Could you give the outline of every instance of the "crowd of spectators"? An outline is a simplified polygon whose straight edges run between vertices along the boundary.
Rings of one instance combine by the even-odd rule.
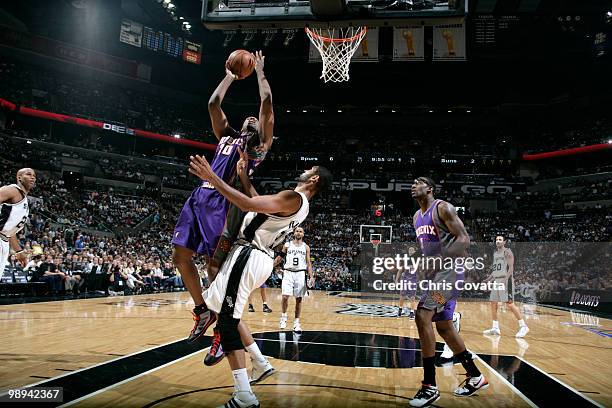
[[[142,129],[164,134],[183,134],[193,139],[210,138],[204,131],[206,122],[202,120],[203,105],[143,92],[91,78],[84,78],[13,60],[6,60],[0,64],[0,97],[8,100],[16,104],[38,109],[100,121],[121,123],[133,128]]]

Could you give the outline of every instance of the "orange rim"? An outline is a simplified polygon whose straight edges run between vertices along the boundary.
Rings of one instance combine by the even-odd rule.
[[[355,35],[351,37],[345,38],[331,38],[320,35],[311,30],[306,26],[305,31],[310,35],[325,42],[353,42],[367,33],[367,27],[362,27],[360,32]]]

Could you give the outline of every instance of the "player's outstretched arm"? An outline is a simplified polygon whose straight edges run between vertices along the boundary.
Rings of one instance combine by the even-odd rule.
[[[191,157],[189,172],[203,180],[207,181],[233,204],[243,211],[248,211],[269,214],[279,214],[282,216],[290,215],[298,211],[302,203],[301,196],[294,191],[286,190],[274,195],[268,195],[249,197],[241,192],[231,187],[215,174],[206,159],[198,155]]]
[[[248,154],[239,148],[238,150],[240,157],[240,159],[237,164],[237,170],[244,193],[249,197],[253,197],[259,195],[252,184],[249,178],[248,173]]]
[[[438,208],[440,217],[447,227],[450,233],[455,236],[455,241],[451,247],[447,249],[445,255],[450,256],[465,256],[470,243],[469,236],[462,221],[458,216],[454,207],[445,202],[439,204]]]
[[[260,136],[261,144],[259,148],[260,150],[269,151],[271,147],[273,139],[274,117],[271,88],[264,74],[264,67],[265,57],[261,51],[257,51],[255,54],[256,66],[255,68],[257,76],[260,96],[261,101],[259,117],[260,129]]]
[[[226,75],[217,87],[211,96],[208,103],[208,109],[211,120],[213,131],[218,140],[226,134],[229,127],[229,124],[226,116],[221,107],[221,104],[229,87],[236,78],[236,76],[228,69],[226,63]]]

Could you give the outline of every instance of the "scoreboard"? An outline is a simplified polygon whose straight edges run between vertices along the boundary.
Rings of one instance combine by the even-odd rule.
[[[120,34],[120,41],[130,45],[161,53],[174,58],[180,58],[187,62],[194,63],[200,65],[202,56],[202,44],[187,40],[181,37],[176,36],[126,19],[123,19]]]

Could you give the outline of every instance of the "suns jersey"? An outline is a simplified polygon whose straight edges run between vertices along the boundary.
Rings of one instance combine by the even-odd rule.
[[[17,234],[25,225],[27,221],[29,213],[29,207],[27,197],[24,191],[16,184],[9,185],[18,189],[23,197],[20,201],[14,204],[4,203],[0,204],[0,236],[3,238],[9,238]]]
[[[247,148],[247,144],[251,135],[242,133],[230,128],[227,135],[221,137],[217,145],[213,159],[210,164],[213,172],[227,183],[232,185],[236,179],[236,166],[240,158],[239,149],[244,150]],[[265,153],[261,153],[254,151],[249,151],[248,172],[249,176],[265,157]],[[215,189],[208,181],[203,181],[200,187],[211,189]]]
[[[252,212],[248,212],[245,216],[241,226],[238,238],[249,243],[256,248],[267,253],[270,257],[274,257],[274,248],[283,243],[288,234],[305,220],[309,212],[309,204],[308,200],[304,194],[299,192],[302,201],[300,207],[296,213],[290,216],[283,217],[267,214]]]
[[[306,250],[307,246],[303,241],[300,245],[296,245],[292,240],[286,244],[287,246],[287,251],[286,260],[283,269],[290,271],[307,271],[307,258],[306,260],[307,252]]]
[[[495,250],[493,255],[492,272],[492,277],[498,279],[505,279],[507,274],[508,267],[506,257],[507,253],[511,250],[507,248],[503,248],[502,250]]]

